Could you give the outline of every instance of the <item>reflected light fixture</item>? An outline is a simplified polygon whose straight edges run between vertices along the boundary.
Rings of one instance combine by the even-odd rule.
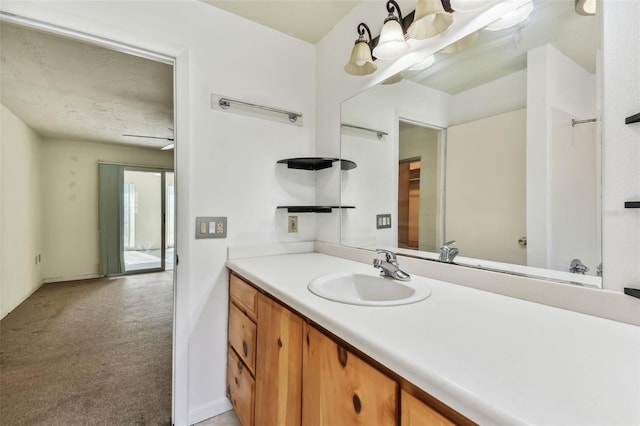
[[[413,71],[418,71],[423,70],[427,68],[432,65],[435,61],[435,56],[432,54],[425,57],[425,58],[408,68],[408,70]]]
[[[510,12],[486,26],[485,25],[484,29],[492,31],[497,31],[509,28],[517,25],[527,19],[533,10],[533,3],[534,2],[530,1],[517,9],[511,12]]]
[[[404,75],[403,72],[399,72],[381,82],[382,85],[388,85],[395,84],[400,82],[404,79]]]
[[[370,44],[372,38],[369,27],[364,23],[360,23],[357,28],[359,36],[353,48],[349,62],[345,65],[344,69],[346,73],[359,76],[371,74],[377,70],[377,65],[373,62]],[[368,42],[365,38],[365,31],[368,36]]]
[[[406,41],[403,28],[401,24],[403,18],[398,4],[393,0],[389,0],[386,5],[388,15],[384,22],[379,39],[378,45],[373,50],[373,56],[382,59],[394,59],[403,55],[409,51],[410,47]],[[394,15],[397,10],[398,16]]]
[[[451,14],[445,11],[441,0],[419,0],[416,7],[413,23],[408,28],[407,33],[411,38],[419,40],[430,38],[445,31],[453,22],[453,18]]]
[[[576,13],[584,16],[588,16],[595,15],[596,11],[596,0],[575,0],[575,9]]]
[[[459,40],[446,47],[442,51],[443,53],[452,54],[457,53],[467,48],[475,43],[479,35],[479,31],[475,31]]]

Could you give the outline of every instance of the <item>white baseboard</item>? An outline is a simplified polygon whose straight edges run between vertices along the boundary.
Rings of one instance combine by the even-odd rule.
[[[44,279],[44,283],[53,283],[58,282],[73,281],[89,279],[93,279],[102,277],[102,275],[98,274],[86,274],[84,275],[69,276],[63,277],[58,277],[46,278]]]
[[[203,406],[190,410],[189,415],[189,424],[192,425],[210,418],[221,414],[231,410],[232,408],[231,402],[226,398],[222,398],[217,400]]]

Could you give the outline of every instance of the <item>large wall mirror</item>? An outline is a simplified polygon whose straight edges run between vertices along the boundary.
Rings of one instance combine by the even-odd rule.
[[[599,41],[597,17],[576,14],[573,0],[536,0],[530,18],[514,27],[497,31],[483,29],[437,53],[433,64],[427,68],[408,69],[342,103],[341,157],[358,163],[356,169],[341,172],[341,203],[355,208],[342,210],[341,244],[364,248],[388,248],[420,257],[436,259],[443,243],[454,239],[459,252],[456,264],[508,272],[601,288],[601,170],[599,125],[596,120],[599,108],[596,59]],[[391,215],[390,226],[384,215]]]

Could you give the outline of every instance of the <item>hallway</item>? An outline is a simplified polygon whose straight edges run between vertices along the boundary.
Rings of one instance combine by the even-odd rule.
[[[116,424],[171,425],[173,298],[173,273],[167,272],[112,278],[45,284],[0,322],[0,424],[60,425]]]

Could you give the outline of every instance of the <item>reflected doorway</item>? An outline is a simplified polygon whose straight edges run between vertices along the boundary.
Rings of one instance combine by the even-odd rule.
[[[173,270],[175,213],[174,208],[174,172],[158,170],[144,170],[125,168],[124,173],[123,204],[124,216],[122,233],[123,237],[123,254],[125,273],[136,273],[169,270]]]
[[[419,243],[420,191],[420,174],[421,162],[419,158],[417,159],[400,161],[399,165],[398,210],[398,247],[410,249],[419,249]]]

